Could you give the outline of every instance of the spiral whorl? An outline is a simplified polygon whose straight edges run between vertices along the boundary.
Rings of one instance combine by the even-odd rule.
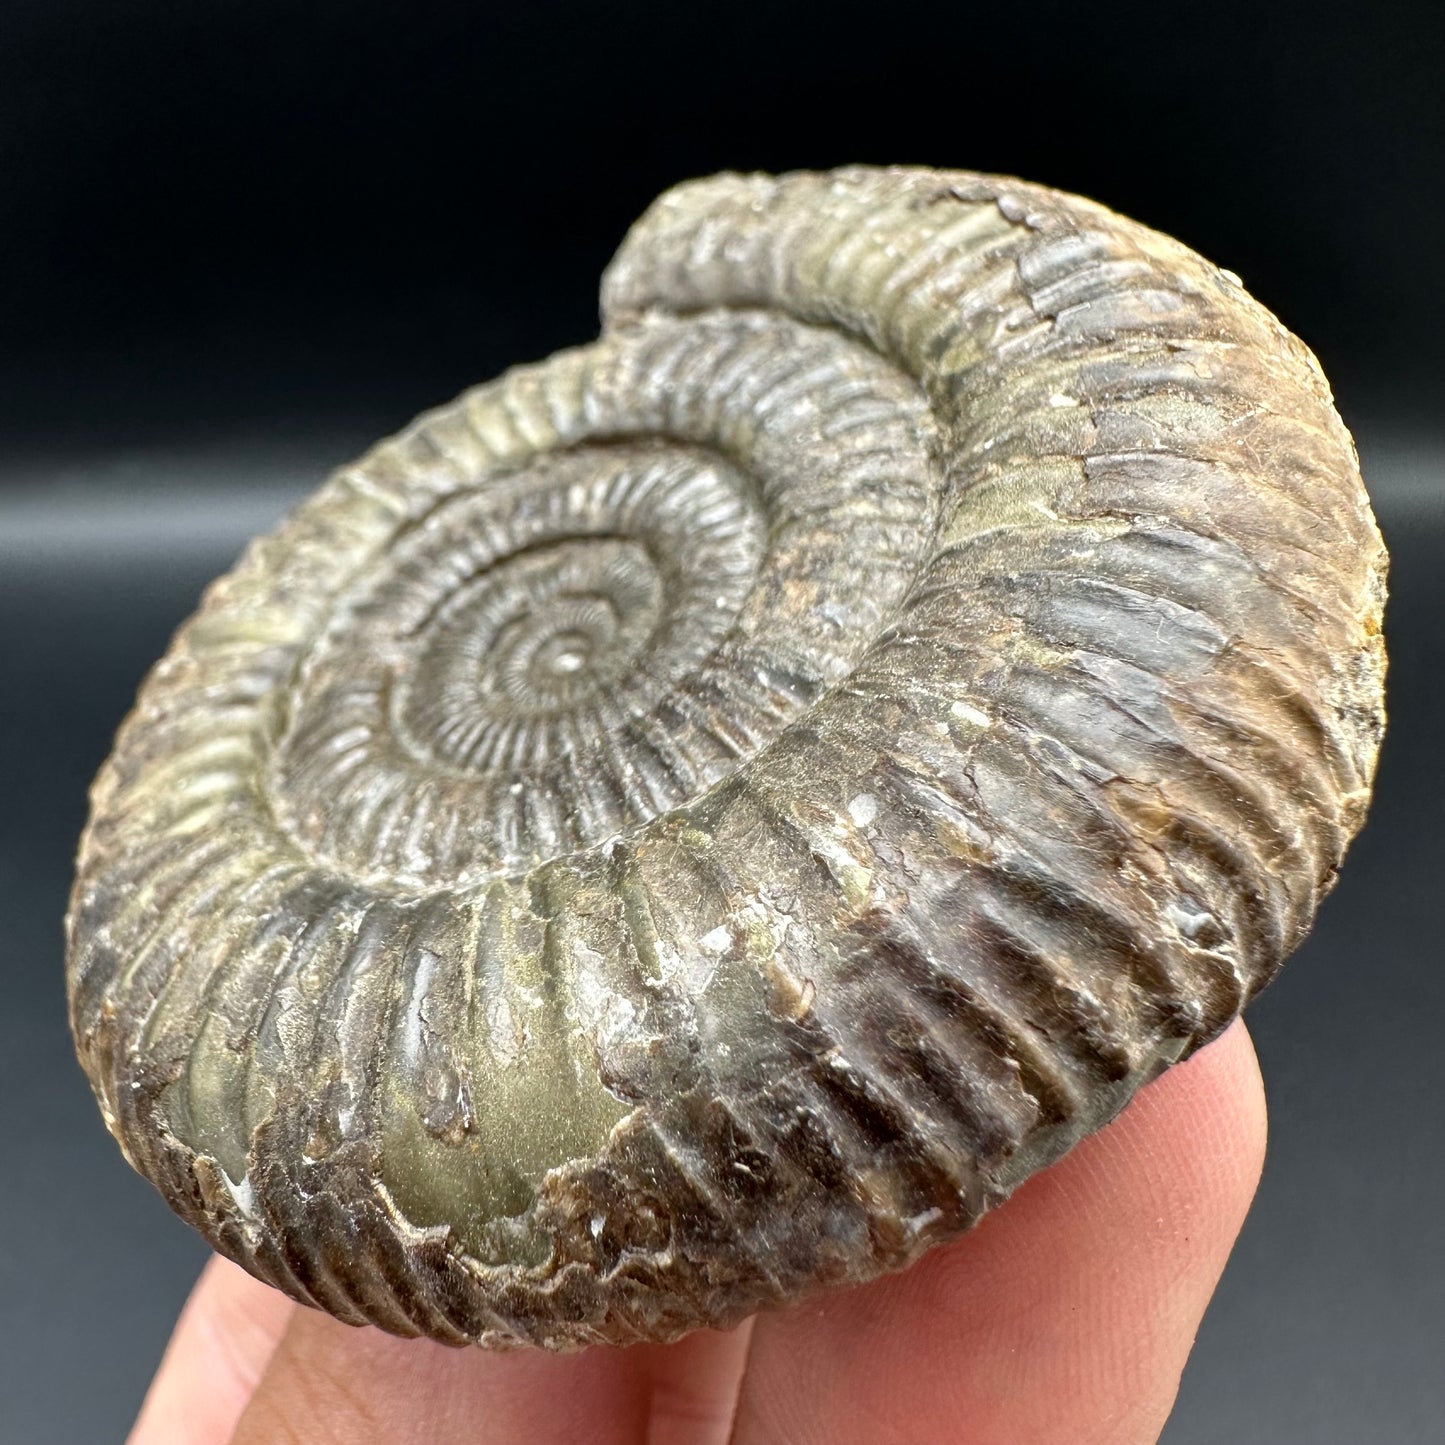
[[[1304,934],[1364,813],[1381,725],[1383,553],[1345,433],[1312,356],[1231,279],[1178,244],[1072,196],[956,172],[855,170],[823,175],[712,178],[664,195],[635,227],[604,280],[604,337],[467,393],[343,470],[213,588],[147,682],[96,785],[70,920],[71,1012],[81,1057],[126,1154],[219,1249],[300,1300],[399,1332],[494,1344],[666,1338],[835,1280],[867,1278],[952,1235],[1119,1109],[1143,1082],[1220,1031]]]
[[[340,591],[307,654],[269,792],[297,842],[344,871],[425,890],[527,866],[597,843],[683,804],[725,775],[850,666],[911,580],[933,516],[926,410],[898,376],[866,349],[777,317],[758,316],[658,323],[517,373],[424,420],[390,458],[382,452],[360,468],[369,487],[396,467],[390,495],[403,513],[370,562]],[[412,461],[422,446],[450,459],[460,428],[487,441],[441,479]],[[841,572],[835,559],[856,545],[859,566]]]

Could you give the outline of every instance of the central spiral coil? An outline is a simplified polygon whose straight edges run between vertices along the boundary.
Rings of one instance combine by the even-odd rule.
[[[127,1155],[220,1250],[298,1299],[399,1333],[496,1344],[656,1340],[901,1264],[962,1229],[1113,1114],[1158,1071],[1218,1034],[1303,936],[1364,814],[1381,727],[1383,553],[1346,434],[1312,357],[1230,278],[1176,243],[1075,197],[966,173],[858,170],[823,176],[717,177],[665,195],[636,226],[605,278],[603,338],[465,393],[342,470],[217,583],[148,680],[96,785],[68,923],[70,1018],[103,1112]]]
[[[406,509],[357,576],[340,589],[299,665],[287,723],[275,742],[270,801],[300,846],[349,874],[424,890],[475,883],[598,843],[681,806],[721,780],[855,665],[915,578],[937,519],[939,488],[930,413],[918,389],[874,354],[837,334],[762,315],[643,323],[611,346],[564,354],[425,420],[405,444],[442,448],[458,422],[500,441],[500,455],[451,484],[417,473],[397,501]]]

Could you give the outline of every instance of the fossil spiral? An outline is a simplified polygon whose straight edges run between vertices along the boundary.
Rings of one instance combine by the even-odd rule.
[[[147,681],[94,788],[68,925],[71,1016],[80,1056],[125,1155],[215,1247],[264,1280],[343,1319],[448,1341],[559,1346],[663,1338],[902,1264],[963,1228],[1120,1109],[1143,1083],[1220,1032],[1303,936],[1365,811],[1381,728],[1383,552],[1346,434],[1314,358],[1224,271],[1097,204],[1011,180],[918,169],[714,178],[666,193],[635,226],[605,277],[603,338],[470,391],[342,470],[216,584]]]

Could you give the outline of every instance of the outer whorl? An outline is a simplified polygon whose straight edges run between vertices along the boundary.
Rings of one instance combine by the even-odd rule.
[[[713,178],[665,194],[636,226],[605,277],[603,338],[469,392],[342,470],[212,589],[146,683],[95,786],[69,923],[70,1011],[81,1058],[125,1154],[219,1250],[300,1301],[405,1335],[556,1346],[665,1337],[899,1265],[960,1230],[1117,1111],[1143,1083],[1220,1032],[1302,938],[1363,816],[1381,727],[1383,553],[1348,438],[1310,353],[1225,274],[1180,245],[1085,201],[1009,180],[929,170]]]

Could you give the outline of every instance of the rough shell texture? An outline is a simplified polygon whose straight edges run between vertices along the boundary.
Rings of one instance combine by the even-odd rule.
[[[1088,202],[1010,180],[928,170],[852,170],[827,175],[719,176],[665,194],[636,225],[604,279],[604,337],[471,391],[342,470],[212,589],[146,683],[95,786],[70,919],[69,988],[78,1051],[125,1154],[219,1250],[297,1299],[395,1332],[492,1345],[660,1339],[898,1266],[959,1231],[1120,1109],[1142,1083],[1220,1032],[1302,938],[1365,811],[1381,725],[1383,552],[1346,435],[1314,358],[1228,276],[1177,243]]]

